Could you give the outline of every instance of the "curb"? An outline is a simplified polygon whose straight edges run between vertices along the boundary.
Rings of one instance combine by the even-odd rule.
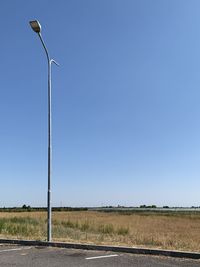
[[[75,249],[104,251],[108,251],[126,253],[138,254],[149,255],[164,256],[181,258],[200,259],[200,253],[192,252],[181,251],[169,250],[154,249],[142,248],[131,247],[111,246],[97,245],[83,244],[75,243],[53,242],[40,241],[24,240],[20,240],[4,239],[0,239],[0,244],[13,244],[29,246],[41,246],[67,248]]]

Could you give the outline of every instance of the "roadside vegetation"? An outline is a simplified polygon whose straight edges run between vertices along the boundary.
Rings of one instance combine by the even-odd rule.
[[[108,212],[86,211],[62,211],[60,212],[53,212],[52,225],[53,229],[53,241],[59,241],[74,242],[96,244],[119,245],[126,246],[153,247],[158,248],[195,251],[200,252],[200,213],[196,212],[180,213],[170,212],[164,213],[153,212],[133,213]],[[46,212],[0,212],[0,238],[10,238],[42,240],[46,240]]]

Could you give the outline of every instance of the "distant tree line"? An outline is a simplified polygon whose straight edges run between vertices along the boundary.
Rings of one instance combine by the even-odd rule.
[[[170,207],[168,206],[158,207],[155,205],[141,205],[138,207],[129,206],[129,207],[119,205],[117,206],[105,206],[97,208],[97,207],[92,208],[82,207],[52,207],[52,211],[82,211],[93,210],[110,212],[115,211],[125,211],[128,209],[134,209],[135,211],[139,210],[138,211],[145,209],[158,209],[158,210],[163,208],[164,209],[171,209],[169,208],[176,209],[185,209],[182,207]],[[47,211],[47,207],[32,207],[29,205],[28,205],[25,204],[20,207],[0,207],[0,212],[26,212],[43,211]],[[192,209],[199,209],[200,207],[200,206],[193,206],[189,208]]]
[[[29,205],[24,204],[22,207],[6,207],[0,208],[0,212],[25,212],[42,211],[47,211],[47,208],[45,207],[32,207]],[[88,209],[89,208],[81,207],[75,207],[77,208],[71,207],[52,207],[52,211],[87,211]]]
[[[141,205],[140,208],[154,208],[154,209],[158,207],[155,205],[145,206],[147,205]]]
[[[138,206],[123,206],[119,205],[115,206],[105,206],[93,208],[89,208],[89,209],[96,210],[108,211],[113,210],[115,211],[120,210],[135,209],[133,210],[148,209],[200,209],[200,206],[183,207],[174,207],[170,206],[172,207],[166,205],[158,207],[159,206],[153,205],[143,205],[145,204]]]

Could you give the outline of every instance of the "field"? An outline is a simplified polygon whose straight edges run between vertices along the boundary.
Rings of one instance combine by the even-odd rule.
[[[53,212],[52,224],[53,236],[53,241],[63,241],[83,243],[131,246],[171,249],[192,251],[196,251],[200,252],[200,213],[159,213],[153,212],[133,213],[127,213],[88,211],[74,211],[72,212]],[[46,212],[0,212],[0,238],[10,238],[42,240],[46,240]]]

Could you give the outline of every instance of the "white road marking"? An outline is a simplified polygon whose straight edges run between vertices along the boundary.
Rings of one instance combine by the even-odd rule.
[[[2,250],[0,250],[0,253],[4,252],[17,251],[28,249],[32,248],[30,247],[25,247],[21,248],[17,248]]]
[[[96,259],[107,258],[112,257],[116,257],[120,255],[115,254],[113,255],[108,255],[100,256],[92,257],[84,258],[87,260]]]

